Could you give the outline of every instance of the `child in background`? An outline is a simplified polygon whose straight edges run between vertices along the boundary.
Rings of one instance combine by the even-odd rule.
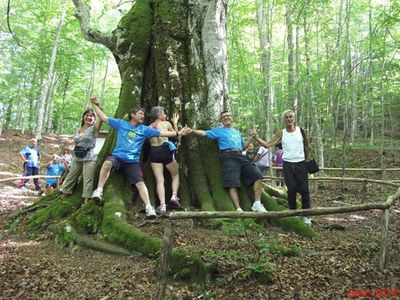
[[[45,188],[46,196],[50,194],[59,186],[59,182],[62,175],[66,169],[62,163],[60,163],[60,157],[56,154],[54,154],[53,157],[52,161],[49,162],[46,166],[46,175],[49,176],[59,176],[61,177],[46,178],[45,181]],[[39,195],[43,194],[44,190],[42,188],[39,192]]]
[[[60,186],[63,182],[67,174],[71,164],[73,158],[70,152],[70,148],[67,146],[66,145],[63,149],[63,153],[61,157],[60,158],[61,163],[62,163],[65,169],[65,171],[61,177],[59,183]]]

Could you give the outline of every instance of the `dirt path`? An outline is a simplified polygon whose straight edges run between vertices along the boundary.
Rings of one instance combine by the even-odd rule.
[[[200,252],[206,260],[217,264],[217,272],[209,282],[201,286],[171,279],[167,287],[167,299],[361,299],[361,294],[370,292],[372,297],[378,293],[400,291],[400,204],[391,210],[390,243],[388,269],[380,272],[378,265],[380,234],[381,212],[377,211],[341,215],[316,217],[313,225],[319,236],[316,240],[305,239],[271,225],[261,232],[249,230],[245,234],[239,230],[211,230],[197,224],[192,228],[188,223],[178,224],[176,242],[177,246]],[[120,257],[78,247],[60,248],[55,245],[53,236],[49,233],[32,234],[28,233],[23,222],[13,230],[9,230],[10,217],[17,209],[33,202],[38,197],[35,191],[17,189],[17,182],[0,183],[0,299],[154,299],[157,271],[155,262],[144,258]],[[293,257],[270,254],[272,282],[262,282],[244,272],[260,253],[253,246],[260,241],[276,241],[288,247],[297,246],[301,249],[300,256]],[[341,193],[339,185],[330,184],[313,196],[314,206],[340,206],[359,202],[360,186],[349,186]],[[0,178],[19,174],[20,162],[16,155],[28,137],[8,136],[14,143],[0,143],[0,156],[6,158],[0,164]],[[44,155],[51,155],[64,140],[50,135],[41,146]],[[382,201],[390,191],[385,188],[374,187],[367,195],[370,201]],[[155,224],[143,230],[162,236],[162,224]],[[342,225],[345,230],[326,229],[326,225],[335,223]]]

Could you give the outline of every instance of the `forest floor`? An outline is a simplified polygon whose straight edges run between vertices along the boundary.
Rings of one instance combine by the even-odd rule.
[[[400,286],[400,200],[390,211],[389,258],[386,271],[379,270],[379,258],[382,212],[378,210],[364,212],[314,217],[313,227],[319,238],[310,239],[286,232],[268,223],[264,230],[247,222],[232,223],[229,229],[209,229],[201,224],[194,224],[188,221],[178,223],[175,245],[202,253],[205,260],[216,263],[217,271],[207,283],[195,284],[180,280],[171,279],[167,284],[166,299],[360,299],[370,293],[371,298],[390,299],[399,299]],[[17,188],[18,181],[0,182],[0,299],[155,299],[157,266],[155,261],[142,257],[131,258],[112,255],[76,246],[61,248],[55,244],[53,235],[46,231],[34,234],[27,231],[23,220],[14,229],[8,226],[19,209],[32,203],[39,198],[30,181],[30,189],[22,190]],[[362,198],[367,202],[382,202],[395,192],[395,188],[370,184],[366,195],[361,194],[361,184],[327,183],[312,193],[313,207],[337,207],[360,203]],[[0,179],[19,175],[23,169],[18,152],[28,143],[29,137],[5,131],[0,138]],[[39,145],[44,157],[43,162],[49,161],[52,153],[59,153],[62,146],[68,139],[64,136],[46,135]],[[372,151],[350,151],[348,161],[357,161],[358,167],[378,167],[378,160]],[[279,251],[265,250],[262,254],[255,244],[261,240],[289,247],[298,246],[301,252],[295,256],[282,256]],[[142,228],[148,233],[162,237],[163,227],[161,222],[156,222]],[[253,271],[261,267],[269,268],[269,280],[260,280]],[[135,224],[143,223],[143,215],[130,210],[129,222]],[[394,153],[387,152],[388,167],[399,167],[399,162]],[[380,178],[377,174],[362,172],[348,174],[349,177]],[[400,177],[398,172],[387,177]]]

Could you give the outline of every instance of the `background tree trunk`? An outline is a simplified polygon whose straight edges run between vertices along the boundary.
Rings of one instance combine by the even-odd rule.
[[[58,49],[61,30],[64,23],[67,8],[66,1],[67,0],[63,0],[63,6],[59,23],[56,32],[52,50],[47,76],[46,78],[42,83],[41,91],[37,107],[37,116],[35,134],[36,139],[41,139],[42,130],[43,130],[44,121],[43,117],[46,103],[46,99],[49,91],[51,82],[52,82],[54,66],[56,59]]]
[[[288,54],[288,89],[287,87],[288,93],[288,106],[291,107],[297,114],[297,101],[295,89],[296,74],[295,73],[295,52],[293,38],[292,10],[291,3],[286,3],[286,20],[287,32]]]

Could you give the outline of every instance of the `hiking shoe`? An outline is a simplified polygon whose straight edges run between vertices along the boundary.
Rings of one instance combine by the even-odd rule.
[[[236,209],[236,212],[240,213],[244,212],[240,207]]]
[[[312,218],[310,217],[303,217],[303,220],[306,225],[311,226],[312,224]]]
[[[40,196],[44,193],[44,190],[39,190],[38,193],[39,197]]]
[[[146,209],[146,217],[156,217],[157,215],[155,210],[152,206],[148,206]]]
[[[102,191],[101,191],[98,189],[96,189],[92,194],[92,199],[98,202],[101,202],[102,200],[102,195],[103,195]]]
[[[167,204],[164,203],[160,204],[161,205],[157,208],[157,212],[161,213],[165,213],[166,211],[166,205]]]
[[[25,186],[21,186],[20,188],[19,186],[19,189],[24,190],[27,188]]]
[[[170,200],[170,204],[175,207],[181,207],[179,200],[180,200],[175,194],[173,195],[172,196]]]
[[[267,211],[264,207],[262,203],[259,201],[255,201],[252,206],[252,208],[251,206],[252,211],[259,212],[267,212]]]

